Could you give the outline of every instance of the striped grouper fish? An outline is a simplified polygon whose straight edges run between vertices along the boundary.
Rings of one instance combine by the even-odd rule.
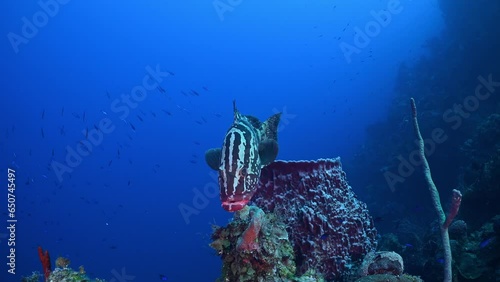
[[[258,118],[248,115],[243,115],[237,110],[235,101],[233,101],[234,115],[234,121],[226,134],[221,148],[217,148],[209,149],[205,154],[205,160],[210,167],[218,172],[218,176],[222,206],[227,211],[232,212],[240,210],[249,202],[255,192],[260,176],[263,167],[273,162],[276,158],[278,153],[277,130],[280,119],[281,113],[277,113],[262,123]]]

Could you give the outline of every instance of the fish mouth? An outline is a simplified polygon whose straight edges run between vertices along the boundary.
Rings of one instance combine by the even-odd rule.
[[[223,201],[221,205],[223,209],[229,212],[234,212],[238,211],[242,209],[247,205],[249,201],[247,200],[240,200],[238,201]]]

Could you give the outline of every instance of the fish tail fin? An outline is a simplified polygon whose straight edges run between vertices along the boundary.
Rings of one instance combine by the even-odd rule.
[[[278,125],[281,117],[281,113],[277,113],[269,118],[262,124],[261,129],[261,133],[262,139],[259,145],[259,154],[261,161],[262,167],[267,165],[273,162],[276,158],[278,154],[279,149],[278,140]]]
[[[262,125],[262,133],[263,139],[270,139],[276,141],[278,141],[278,126],[280,121],[281,113],[282,112],[275,114],[268,118]]]

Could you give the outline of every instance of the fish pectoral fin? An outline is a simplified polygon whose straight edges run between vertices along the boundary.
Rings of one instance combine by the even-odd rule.
[[[278,154],[278,146],[279,148],[277,141],[276,141],[272,139],[267,139],[260,142],[258,150],[259,150],[259,154],[262,166],[265,166],[273,162],[276,158]]]
[[[214,148],[207,150],[205,154],[205,160],[209,167],[216,171],[219,170],[221,159],[221,149],[219,148]]]

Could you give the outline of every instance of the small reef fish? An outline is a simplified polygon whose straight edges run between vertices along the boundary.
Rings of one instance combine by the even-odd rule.
[[[482,241],[479,245],[480,248],[484,248],[486,247],[495,240],[495,237],[491,237],[489,238],[488,238]]]
[[[220,192],[220,198],[222,202],[222,206],[226,211],[233,212],[240,210],[249,202],[255,192],[260,176],[262,168],[271,163],[276,159],[278,153],[277,130],[281,115],[281,112],[269,117],[263,124],[258,118],[248,115],[243,115],[237,110],[235,101],[233,101],[234,121],[226,134],[221,148],[217,148],[209,149],[205,154],[205,159],[210,168],[218,171],[218,176]]]

